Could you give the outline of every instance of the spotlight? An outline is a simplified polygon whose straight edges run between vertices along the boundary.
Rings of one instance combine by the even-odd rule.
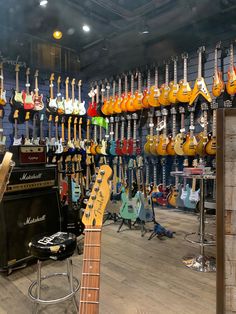
[[[84,32],[89,32],[90,31],[90,27],[89,26],[85,24],[85,26],[84,24],[82,28]]]
[[[40,0],[39,5],[43,7],[46,7],[48,3],[48,0]]]
[[[149,34],[150,30],[149,32],[149,27],[146,25],[145,25],[142,32],[140,33],[145,34]]]
[[[63,35],[61,31],[59,30],[55,30],[53,33],[54,40],[55,39],[60,40],[61,39]]]

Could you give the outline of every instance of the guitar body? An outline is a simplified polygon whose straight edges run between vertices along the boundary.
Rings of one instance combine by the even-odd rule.
[[[213,96],[218,97],[224,92],[224,88],[225,86],[222,76],[222,72],[218,71],[217,70],[217,74],[216,72],[213,78],[213,82],[212,91]]]
[[[34,109],[34,105],[33,92],[31,92],[28,96],[24,90],[22,93],[23,101],[24,109],[26,110],[30,110]]]
[[[132,156],[134,152],[133,153],[134,142],[132,138],[128,140],[128,155],[131,156]]]
[[[75,115],[79,115],[79,107],[78,100],[75,99],[73,103],[72,101],[73,110],[72,114]]]
[[[101,107],[101,111],[104,115],[108,115],[109,101],[109,99],[107,99],[107,101],[106,99]]]
[[[148,102],[151,107],[159,107],[160,105],[159,100],[160,92],[159,88],[155,87],[157,86],[152,86],[150,89],[150,93],[148,98]]]
[[[138,92],[137,90],[135,93],[135,97],[133,101],[133,107],[135,111],[141,110],[143,107],[142,102],[143,94]]]
[[[113,110],[115,114],[120,114],[122,111],[120,105],[122,101],[122,98],[117,97],[115,101]]]
[[[14,94],[13,103],[15,106],[16,102],[21,109],[23,105],[23,97],[22,92],[18,92],[14,91]]]
[[[183,145],[183,149],[184,155],[189,156],[195,156],[196,154],[196,146],[197,142],[195,137],[190,137],[189,133],[186,137],[186,140],[184,144]]]
[[[128,99],[126,103],[126,110],[129,112],[134,112],[135,110],[133,103],[135,98],[135,96],[130,94],[128,94]]]
[[[88,116],[93,117],[98,116],[97,111],[97,105],[94,101],[94,103],[90,102],[92,103],[89,103],[89,106],[87,112]]]
[[[81,194],[81,189],[79,184],[77,184],[72,178],[71,183],[72,197],[72,201],[73,203],[77,203],[80,198]]]
[[[150,142],[150,148],[149,148],[151,155],[157,156],[158,155],[157,150],[157,149],[159,142],[159,137],[160,136],[157,135],[153,136],[153,138],[152,145]]]
[[[0,99],[0,104],[1,106],[5,106],[7,102],[6,97],[6,91],[5,90],[1,92]]]
[[[174,186],[173,188],[172,186],[171,191],[167,197],[168,204],[173,207],[176,208],[177,206],[177,200],[179,193],[179,192]]]
[[[67,115],[71,115],[73,111],[73,107],[72,100],[68,99],[70,100],[65,100],[64,102],[64,106],[65,114]]]
[[[179,85],[177,84],[170,83],[170,90],[168,95],[168,99],[170,103],[175,104],[177,103],[177,94],[179,89]]]
[[[206,144],[205,147],[205,151],[207,155],[214,156],[216,155],[216,138],[212,136]]]
[[[60,116],[61,115],[65,113],[64,100],[62,100],[59,98],[57,98],[57,109],[58,107],[57,112]]]
[[[93,141],[91,141],[90,154],[95,155],[97,155],[96,149],[97,145],[98,144]]]
[[[58,154],[56,155],[61,154],[63,153],[63,148],[62,141],[60,138],[60,140],[55,142],[55,145],[56,149],[55,154]]]
[[[86,154],[89,154],[87,155],[91,154],[91,146],[92,144],[90,140],[86,140],[85,144],[86,146]]]
[[[135,198],[137,198],[141,199],[141,206],[139,208],[138,213],[138,217],[141,221],[145,222],[149,222],[153,220],[153,210],[151,209],[150,202],[150,198],[146,199],[144,198],[144,194],[142,192],[138,191],[136,194]]]
[[[182,133],[178,133],[180,134],[177,134],[175,138],[174,149],[176,154],[180,156],[184,155],[183,146],[185,139],[184,135]]]
[[[159,193],[158,191],[158,196],[156,198],[156,202],[161,206],[166,207],[168,204],[168,199],[167,201],[168,195],[170,192],[170,188],[168,187],[164,187],[163,184],[159,184],[158,187],[157,186]]]
[[[137,156],[140,155],[141,155],[142,149],[141,151],[140,141],[138,140],[136,140],[136,144],[137,145],[133,146],[133,154]]]
[[[162,89],[161,93],[159,97],[159,101],[160,105],[165,106],[171,105],[170,104],[169,97],[168,97],[170,89],[169,86],[164,86]]]
[[[114,114],[114,110],[115,98],[114,100],[112,96],[111,95],[109,102],[109,106],[107,108],[107,114],[109,115],[113,115]]]
[[[110,149],[109,153],[113,156],[116,156],[116,140],[115,142],[114,140],[110,142]]]
[[[159,137],[159,142],[157,147],[157,151],[158,155],[165,156],[167,155],[167,146],[169,141],[168,138],[162,136],[164,135],[162,133]]]
[[[211,96],[207,88],[205,81],[203,77],[199,78],[197,78],[190,98],[189,105],[192,105],[199,95],[202,95],[205,99],[206,101],[211,102],[212,100]]]
[[[198,136],[200,136],[200,139],[197,144],[196,149],[196,153],[201,157],[205,156],[206,152],[205,151],[205,147],[208,141],[208,137],[206,135],[205,137],[203,133],[202,133]]]
[[[147,140],[144,146],[144,152],[147,154],[151,154],[150,148],[152,144],[153,146],[153,136],[149,135],[148,134],[146,138]]]
[[[128,140],[127,139],[123,139],[122,154],[124,155],[128,155],[128,151],[129,147],[128,144]]]
[[[85,115],[86,114],[85,101],[84,101],[80,103],[78,103],[78,114],[81,115]]]
[[[179,102],[188,103],[190,101],[191,93],[192,93],[191,88],[188,82],[184,83],[185,82],[182,82],[179,87],[179,89],[177,93],[176,97]]]
[[[51,112],[52,111],[54,113],[56,113],[58,108],[57,99],[51,99],[50,97],[49,101],[48,106]]]
[[[138,215],[138,210],[139,212],[142,205],[142,200],[138,194],[136,193],[135,197],[130,200],[128,197],[124,187],[122,189],[121,195],[121,199],[122,203],[120,209],[120,216],[124,219],[135,221],[137,219]]]
[[[226,84],[226,89],[228,94],[231,95],[235,95],[236,93],[236,71],[235,66],[231,72],[229,69],[228,74],[228,80]]]
[[[189,208],[190,209],[195,209],[197,204],[198,203],[190,201],[189,197],[191,192],[191,189],[187,183],[186,187],[186,191],[185,193],[187,194],[183,195],[183,198],[182,198],[184,202],[185,207]]]
[[[176,207],[179,208],[183,208],[184,206],[184,202],[181,198],[182,190],[182,186],[179,182],[178,187],[178,194],[176,198]]]
[[[192,191],[191,189],[189,197],[189,201],[194,203],[198,203],[200,199],[200,189],[199,189],[195,191]]]
[[[144,90],[143,94],[142,103],[142,108],[149,108],[149,98],[150,94],[148,90]]]
[[[122,140],[118,139],[116,142],[116,155],[121,156],[123,155],[122,150]]]
[[[175,143],[175,139],[172,138],[172,135],[169,140],[169,144],[168,142],[166,149],[167,153],[167,155],[173,156],[177,154],[176,153],[174,147]]]
[[[43,99],[43,95],[42,94],[39,96],[34,96],[34,110],[37,111],[41,111],[44,107]]]
[[[128,96],[123,95],[122,100],[120,106],[120,107],[122,111],[123,112],[127,112],[126,101],[127,103],[128,97]]]

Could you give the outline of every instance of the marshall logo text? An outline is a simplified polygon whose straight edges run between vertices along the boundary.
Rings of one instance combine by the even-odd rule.
[[[43,174],[41,173],[35,174],[31,174],[33,175],[26,173],[22,173],[24,174],[20,177],[20,181],[24,181],[37,179],[41,179]]]
[[[22,224],[27,225],[28,225],[44,221],[46,220],[46,214],[45,214],[40,217],[37,216],[36,218],[28,217],[27,218],[25,222]]]

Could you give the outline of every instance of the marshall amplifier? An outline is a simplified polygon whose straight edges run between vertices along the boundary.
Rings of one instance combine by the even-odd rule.
[[[9,149],[13,154],[13,159],[16,165],[19,166],[40,165],[45,165],[47,161],[46,152],[46,146],[40,145],[21,145],[19,146],[13,146]]]
[[[57,174],[57,169],[55,165],[47,165],[43,167],[40,166],[27,168],[25,167],[14,167],[11,174],[6,190],[5,194],[11,193],[15,193],[24,191],[28,190],[41,189],[52,187],[58,187]]]
[[[61,213],[58,189],[57,188],[41,191],[32,191],[29,193],[23,193],[20,198],[16,195],[5,195],[0,205],[0,268],[3,270],[10,270],[17,266],[24,264],[32,258],[28,252],[28,244],[34,236],[46,233],[54,233],[61,230]]]

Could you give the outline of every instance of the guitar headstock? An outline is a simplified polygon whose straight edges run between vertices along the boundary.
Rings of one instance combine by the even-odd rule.
[[[75,84],[75,78],[73,78],[71,84],[73,87]]]
[[[68,85],[69,83],[69,77],[67,77],[65,81],[65,84]]]
[[[72,121],[72,117],[70,116],[68,119],[68,125],[70,125]]]
[[[13,116],[14,119],[18,119],[19,115],[19,110],[15,110]]]
[[[198,48],[197,53],[200,54],[204,53],[205,51],[205,46],[202,46]]]
[[[65,117],[63,115],[61,118],[61,124],[63,124],[64,126],[65,122]]]
[[[180,108],[179,106],[179,112],[180,114],[185,113],[185,108],[181,106]]]
[[[19,64],[16,64],[15,68],[15,72],[19,72],[20,71],[20,67]]]
[[[193,167],[197,167],[198,165],[198,160],[196,159],[194,159],[192,163]]]
[[[26,76],[29,76],[30,74],[30,68],[27,68],[26,72]]]
[[[36,69],[34,77],[37,78],[38,76],[39,71],[37,70]]]
[[[172,56],[171,59],[174,63],[178,61],[178,56]]]
[[[82,80],[79,80],[78,82],[78,86],[81,87],[82,85]]]
[[[110,123],[114,123],[114,117],[110,117]]]
[[[89,119],[87,119],[87,126],[90,126],[91,124],[91,120]]]
[[[143,168],[144,163],[143,162],[143,157],[142,156],[138,156],[137,159],[137,164],[138,168]]]
[[[54,80],[54,73],[52,73],[50,77],[50,82],[53,82]]]
[[[61,82],[61,76],[59,76],[57,80],[57,83],[60,84]]]
[[[137,113],[133,113],[132,115],[132,119],[135,120],[139,119],[138,118],[138,117]]]
[[[182,59],[188,59],[188,54],[189,53],[185,52],[183,53],[182,53],[181,57],[182,55]]]
[[[76,124],[77,126],[78,119],[79,118],[75,117],[73,122],[75,126]]]
[[[26,112],[25,119],[25,121],[28,121],[30,118],[30,112]]]
[[[157,117],[161,117],[161,111],[160,110],[156,110],[155,113],[156,118]]]
[[[79,125],[82,125],[83,121],[82,117],[80,117],[79,121]]]
[[[52,115],[49,115],[48,120],[48,122],[51,122],[52,120]]]
[[[112,174],[112,172],[111,168],[107,165],[102,165],[99,169],[98,174],[91,193],[83,216],[82,221],[86,228],[91,226],[93,227],[97,226],[98,227],[102,226],[103,220],[103,215],[107,204],[110,198],[110,191],[111,193],[110,187],[108,183],[108,181]]]
[[[56,116],[55,117],[55,123],[58,123],[59,119],[58,115]]]
[[[172,115],[176,115],[177,113],[175,106],[174,108],[173,106],[170,110],[170,112]]]

